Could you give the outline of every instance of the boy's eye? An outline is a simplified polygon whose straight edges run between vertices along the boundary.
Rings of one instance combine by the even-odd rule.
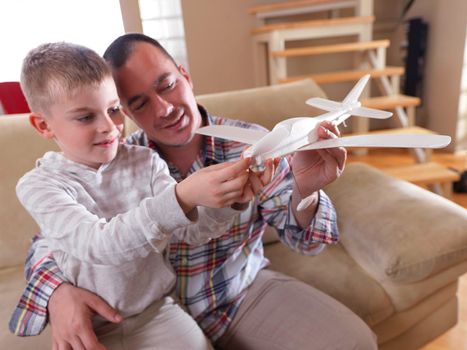
[[[112,107],[108,110],[108,114],[111,116],[112,116],[120,112],[121,110],[121,106],[119,105],[117,106]]]
[[[90,114],[88,115],[77,118],[78,121],[81,122],[88,122],[92,120],[94,116]]]

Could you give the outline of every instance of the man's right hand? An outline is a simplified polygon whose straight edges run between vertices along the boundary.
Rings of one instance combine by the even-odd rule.
[[[96,313],[111,322],[117,323],[122,320],[121,315],[98,296],[86,290],[78,288],[66,283],[62,283],[54,292],[49,300],[48,309],[50,321],[52,328],[53,350],[61,350],[70,349],[83,350],[81,349],[92,350],[97,349],[101,350],[105,348],[98,340],[93,330],[91,319],[92,315]]]

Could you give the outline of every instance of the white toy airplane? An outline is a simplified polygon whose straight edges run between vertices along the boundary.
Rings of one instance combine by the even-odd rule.
[[[356,84],[342,102],[338,102],[320,98],[310,98],[305,102],[309,105],[328,111],[329,112],[315,117],[300,117],[287,119],[276,124],[270,132],[260,131],[225,125],[214,125],[198,128],[197,133],[236,141],[252,145],[244,151],[244,157],[252,157],[258,165],[267,159],[280,157],[298,151],[339,147],[387,147],[410,148],[441,148],[447,146],[452,139],[448,136],[443,135],[401,134],[395,135],[389,134],[348,136],[334,139],[318,140],[317,132],[319,123],[326,120],[338,125],[343,122],[352,115],[380,119],[385,119],[391,117],[393,113],[374,109],[362,107],[358,99],[371,75],[365,75]],[[306,207],[305,203],[301,203],[302,209]]]
[[[385,119],[391,117],[393,113],[374,109],[362,107],[358,99],[371,75],[366,75],[361,78],[341,103],[321,98],[311,98],[306,101],[307,104],[329,112],[315,117],[300,117],[287,119],[276,124],[271,132],[246,129],[239,127],[223,125],[214,125],[198,128],[197,133],[236,141],[252,145],[244,153],[244,157],[253,157],[258,164],[267,159],[281,157],[296,151],[339,147],[388,147],[411,148],[441,148],[447,146],[451,140],[450,136],[440,135],[401,134],[397,135],[386,134],[372,135],[362,135],[343,137],[318,141],[317,129],[320,122],[327,120],[339,125],[352,115],[380,119]]]

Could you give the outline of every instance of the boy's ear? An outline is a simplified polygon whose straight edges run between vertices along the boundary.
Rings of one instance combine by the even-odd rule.
[[[29,121],[32,126],[38,131],[41,136],[47,139],[51,139],[55,136],[53,132],[50,128],[47,122],[47,121],[42,115],[34,113],[31,113],[29,117]]]

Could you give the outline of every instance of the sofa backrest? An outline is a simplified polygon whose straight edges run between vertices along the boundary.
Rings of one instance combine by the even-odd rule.
[[[17,199],[15,190],[16,184],[20,177],[35,166],[35,161],[43,155],[46,151],[58,149],[54,142],[42,138],[29,123],[28,114],[0,116],[0,150],[1,154],[0,181],[0,232],[0,267],[12,266],[23,263],[26,257],[26,251],[29,246],[31,237],[38,231],[38,227]]]

